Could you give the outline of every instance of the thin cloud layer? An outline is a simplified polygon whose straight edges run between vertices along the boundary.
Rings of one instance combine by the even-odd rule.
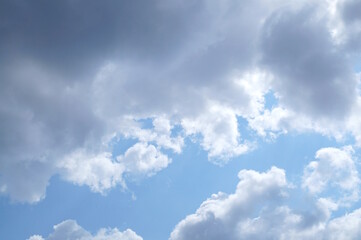
[[[357,123],[361,106],[358,88],[359,78],[353,70],[352,56],[359,48],[354,44],[361,38],[357,27],[360,21],[354,11],[359,5],[357,1],[321,1],[317,4],[300,1],[232,1],[203,1],[191,2],[155,0],[142,3],[131,1],[108,1],[101,3],[94,1],[29,2],[19,0],[15,1],[2,1],[0,9],[0,49],[2,53],[0,57],[0,193],[15,201],[35,203],[44,198],[51,177],[58,174],[65,180],[78,185],[88,185],[92,191],[104,193],[117,186],[125,188],[127,179],[149,177],[171,164],[171,157],[164,152],[181,154],[186,138],[190,138],[208,152],[209,161],[222,165],[231,159],[256,149],[255,139],[246,139],[239,131],[239,120],[246,120],[257,135],[276,137],[278,133],[313,131],[340,139],[351,132],[360,146],[361,130]],[[112,153],[121,139],[131,139],[138,142],[117,156]],[[265,95],[273,92],[278,102],[273,109],[265,109]],[[151,127],[140,124],[144,120],[152,121]]]

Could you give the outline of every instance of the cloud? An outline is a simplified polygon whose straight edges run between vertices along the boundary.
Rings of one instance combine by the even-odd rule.
[[[58,173],[66,180],[79,185],[87,185],[95,192],[103,192],[119,185],[125,186],[124,174],[144,174],[149,176],[166,167],[171,161],[165,152],[181,154],[186,137],[201,145],[212,162],[222,165],[231,159],[254,149],[254,139],[246,139],[239,131],[239,120],[247,120],[252,128],[262,136],[273,135],[295,129],[301,131],[314,131],[340,138],[350,132],[359,140],[361,135],[357,123],[359,104],[357,88],[359,79],[353,74],[346,42],[357,42],[356,29],[359,21],[351,11],[354,1],[343,1],[334,15],[320,4],[310,4],[299,1],[291,4],[287,1],[206,1],[187,3],[180,1],[153,0],[146,3],[108,1],[102,4],[92,0],[86,3],[70,1],[40,3],[20,1],[3,1],[0,11],[1,50],[0,63],[0,192],[15,201],[36,202],[44,198],[49,179]],[[136,140],[145,151],[136,164],[120,164],[117,160],[123,156],[109,156],[121,138]],[[265,110],[265,95],[271,91],[276,95],[279,102],[275,109]],[[337,20],[337,33],[347,32],[347,41],[338,41],[330,26]],[[137,163],[147,167],[144,171],[133,170]],[[142,120],[152,120],[152,126],[146,127],[141,124]],[[23,176],[36,179],[31,185]],[[87,166],[87,170],[79,170],[81,166]],[[347,28],[349,21],[353,27]]]
[[[305,202],[300,206],[304,209],[293,209],[285,204],[289,193],[290,184],[286,180],[285,170],[273,167],[269,170],[262,173],[250,170],[241,170],[238,175],[240,180],[234,193],[230,194],[221,193],[213,194],[212,197],[203,202],[194,214],[189,215],[177,224],[170,236],[170,240],[195,239],[223,239],[227,240],[244,239],[356,239],[361,237],[359,216],[361,209],[357,209],[351,213],[337,218],[331,218],[333,212],[339,208],[338,204],[327,198],[313,198]],[[337,158],[338,152],[335,152]],[[326,150],[319,150],[322,152]]]
[[[5,194],[10,194],[12,200],[21,201],[25,201],[31,203],[35,203],[45,198],[46,194],[45,192],[47,187],[49,183],[48,182],[54,171],[48,163],[40,161],[29,161],[13,163],[5,163],[3,168],[7,170],[0,175],[0,193]]]
[[[337,31],[338,31],[341,42],[349,53],[352,54],[358,53],[361,47],[360,41],[361,39],[361,32],[360,28],[361,24],[361,18],[359,14],[361,7],[360,1],[354,0],[341,0],[336,2],[336,6],[337,10],[334,16],[339,23]]]
[[[361,229],[360,231],[361,223],[361,209],[356,209],[356,210],[350,213],[338,218],[336,218],[330,221],[327,227],[327,231],[325,235],[327,239],[357,239],[361,237]]]
[[[338,188],[343,192],[343,196],[339,197],[340,204],[346,204],[350,202],[355,202],[359,200],[359,189],[360,179],[355,163],[352,147],[344,147],[343,149],[331,148],[324,148],[317,151],[315,157],[318,160],[310,162],[306,167],[304,171],[302,186],[313,194],[318,194],[324,191],[329,187],[333,189]]]
[[[158,146],[165,149],[170,149],[176,153],[181,153],[182,149],[184,145],[184,137],[179,134],[173,134],[173,130],[175,127],[175,123],[171,123],[171,121],[167,118],[162,116],[158,116],[152,119],[152,128],[143,128],[140,123],[131,119],[128,119],[122,122],[120,127],[118,127],[120,136],[129,139],[135,139],[141,142],[154,142]]]
[[[110,229],[103,228],[98,231],[97,234],[93,235],[78,225],[76,221],[72,220],[66,220],[54,226],[54,231],[46,238],[44,238],[39,235],[34,235],[29,238],[29,240],[62,240],[66,239],[89,240],[142,240],[143,238],[137,235],[135,232],[130,229],[126,229],[125,231],[121,232],[116,228]]]
[[[247,152],[247,148],[239,137],[235,119],[240,115],[256,114],[262,107],[262,97],[263,87],[259,89],[245,80],[241,85],[235,79],[243,75],[243,71],[252,66],[256,50],[255,41],[261,17],[274,7],[270,4],[259,5],[253,1],[240,4],[232,1],[187,3],[172,1],[155,0],[145,4],[110,1],[101,5],[94,0],[84,5],[82,2],[64,1],[60,3],[47,3],[19,1],[3,1],[1,11],[1,32],[4,37],[0,41],[1,54],[0,127],[1,138],[0,151],[0,192],[16,201],[36,202],[44,198],[46,187],[52,175],[59,174],[66,180],[81,185],[88,185],[93,191],[102,192],[123,182],[120,177],[127,169],[122,169],[106,154],[112,151],[112,142],[122,137],[138,140],[141,144],[152,145],[159,151],[169,149],[179,154],[182,150],[184,135],[173,136],[172,129],[188,119],[202,121],[215,114],[207,108],[212,105],[227,106],[227,116],[231,116],[231,121],[223,119],[217,126],[211,126],[206,129],[200,127],[203,123],[199,122],[197,130],[205,138],[200,144],[215,158],[220,157],[226,161],[231,157]],[[151,130],[135,126],[139,119],[153,119],[153,125]],[[31,179],[35,174],[39,180],[30,185],[22,177],[24,171],[17,166],[26,166],[26,172]],[[146,174],[155,173],[160,166],[147,166]],[[219,133],[220,139],[216,145],[210,142],[216,138]],[[228,129],[226,134],[220,133],[217,128]],[[22,194],[15,189],[29,189]],[[111,170],[111,165],[118,169],[117,173]],[[17,181],[13,180],[11,176],[18,176]],[[82,166],[87,166],[86,170],[79,170]],[[251,15],[249,8],[256,9]]]
[[[357,99],[357,82],[346,60],[346,54],[334,44],[331,36],[327,27],[326,20],[318,15],[317,8],[313,6],[306,6],[296,10],[287,8],[274,12],[265,22],[261,39],[262,61],[266,68],[275,75],[271,86],[278,95],[280,103],[294,111],[298,111],[307,115],[312,118],[330,118],[335,119],[347,117]]]
[[[360,107],[360,74],[351,70],[359,64],[353,60],[360,53],[356,48],[350,49],[346,47],[353,41],[358,42],[354,32],[357,21],[352,24],[347,24],[342,14],[342,9],[353,1],[321,1],[317,3],[301,3],[281,8],[273,12],[265,21],[260,36],[260,47],[261,53],[260,64],[266,68],[272,77],[270,87],[275,99],[272,109],[267,109],[254,117],[248,118],[249,126],[262,136],[274,138],[281,134],[292,132],[302,133],[307,132],[314,132],[340,140],[344,139],[351,134],[359,146],[360,132],[356,122],[359,117]]]
[[[246,220],[253,212],[258,210],[260,206],[268,203],[277,202],[284,197],[287,184],[284,170],[274,167],[264,173],[260,173],[250,170],[241,170],[238,175],[240,181],[237,186],[235,193],[228,195],[224,193],[213,194],[212,197],[203,202],[195,214],[189,215],[177,225],[171,234],[170,239],[174,240],[187,239],[239,239],[240,234],[238,232],[240,224]]]
[[[237,115],[230,109],[218,106],[211,106],[208,113],[195,118],[186,118],[182,120],[182,127],[185,129],[186,135],[194,135],[200,134],[201,138],[200,143],[207,152],[210,159],[216,159],[215,162],[219,161],[219,163],[224,162],[232,156],[236,156],[249,151],[251,147],[246,143],[241,143],[241,138],[238,127]]]
[[[39,235],[35,235],[31,236],[28,240],[44,240],[44,238],[43,238]]]
[[[112,154],[106,152],[101,154],[91,155],[83,150],[79,150],[74,152],[67,156],[59,162],[57,168],[60,169],[61,175],[65,180],[69,181],[78,185],[86,185],[90,187],[92,191],[96,192],[105,193],[105,191],[115,186],[120,183],[124,185],[122,175],[125,170],[122,165],[112,160]]]
[[[145,143],[137,143],[131,147],[126,151],[124,155],[118,156],[117,159],[122,167],[123,165],[125,170],[132,175],[149,176],[153,175],[157,172],[166,167],[171,163],[171,159],[169,159],[166,155],[162,154],[159,150],[152,145],[149,145]]]
[[[81,149],[74,152],[60,161],[58,163],[57,168],[64,179],[78,185],[88,185],[93,192],[105,194],[107,190],[111,189],[119,184],[124,188],[126,188],[125,177],[126,174],[134,177],[149,177],[166,167],[172,162],[167,156],[163,154],[155,146],[144,143],[137,143],[130,147],[123,155],[118,155],[115,160],[111,153],[107,152],[95,155]]]
[[[349,0],[345,1],[340,1],[342,5],[342,7],[341,11],[342,15],[345,20],[345,21],[350,22],[357,21],[361,21],[361,17],[359,14],[359,13],[361,10],[361,5],[360,1],[354,0]]]

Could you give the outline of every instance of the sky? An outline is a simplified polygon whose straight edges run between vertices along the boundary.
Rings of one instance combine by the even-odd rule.
[[[361,161],[361,97],[360,90],[361,64],[361,0],[211,0],[186,1],[176,0],[104,0],[76,0],[50,1],[0,0],[0,239],[15,240],[152,240],[326,239],[361,239]]]

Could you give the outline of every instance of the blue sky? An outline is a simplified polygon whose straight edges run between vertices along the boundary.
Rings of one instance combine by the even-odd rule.
[[[360,173],[361,117],[360,75],[361,5],[360,0],[226,1],[103,1],[5,1],[0,2],[0,165],[0,239],[58,240],[105,240],[280,239],[361,239]]]

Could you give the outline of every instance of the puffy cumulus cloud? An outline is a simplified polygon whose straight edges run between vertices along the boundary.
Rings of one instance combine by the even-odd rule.
[[[237,186],[235,193],[231,194],[219,193],[204,201],[194,214],[189,215],[183,220],[177,224],[170,236],[170,240],[193,239],[223,239],[227,240],[244,239],[357,239],[361,237],[360,226],[360,209],[357,209],[351,213],[337,218],[331,218],[333,211],[337,210],[339,206],[331,200],[326,198],[320,198],[306,202],[301,206],[307,210],[301,210],[293,209],[285,204],[286,197],[288,196],[288,188],[289,184],[286,179],[285,171],[276,167],[272,167],[268,172],[261,173],[249,170],[242,170],[239,174],[240,181]]]
[[[107,152],[99,154],[90,154],[83,150],[77,150],[64,158],[58,162],[58,170],[60,168],[61,176],[65,179],[76,184],[81,185],[86,185],[90,187],[92,191],[97,192],[104,193],[104,191],[113,187],[120,183],[124,184],[122,177],[124,170],[124,166],[112,160],[112,154]]]
[[[233,156],[242,154],[250,150],[250,146],[246,143],[241,143],[241,137],[238,128],[238,124],[237,117],[233,111],[224,107],[211,106],[208,113],[195,118],[186,118],[182,120],[182,127],[184,128],[187,135],[195,135],[200,134],[201,138],[200,142],[204,149],[208,151],[208,155],[210,158],[214,158],[221,163]]]
[[[75,239],[80,240],[142,240],[143,238],[139,236],[133,231],[131,229],[127,229],[122,232],[116,228],[112,229],[108,228],[108,229],[103,228],[98,231],[96,235],[93,235],[78,225],[76,221],[72,220],[66,220],[54,226],[54,230],[48,237],[44,239],[42,236],[38,235],[30,236],[29,240],[64,240],[66,239],[71,240]]]
[[[176,153],[181,153],[182,149],[184,145],[184,137],[179,134],[175,136],[173,131],[176,126],[174,123],[172,124],[169,119],[161,116],[158,116],[152,120],[152,125],[153,125],[151,129],[143,128],[139,122],[128,118],[123,120],[121,124],[118,128],[118,130],[122,137],[129,139],[136,139],[142,142],[154,142],[156,145],[165,149],[170,149]]]
[[[240,234],[237,232],[240,230],[239,225],[247,219],[249,215],[258,210],[262,205],[272,201],[277,202],[284,197],[287,184],[284,170],[274,167],[264,173],[260,173],[250,170],[241,170],[238,175],[240,179],[235,193],[228,195],[224,193],[213,194],[212,197],[203,202],[195,214],[189,215],[177,225],[171,234],[170,239],[215,239],[239,239]]]
[[[332,187],[332,189],[339,188],[343,194],[338,201],[342,204],[346,204],[350,202],[355,202],[359,200],[359,190],[360,178],[355,164],[355,160],[352,155],[353,151],[352,147],[344,147],[343,149],[333,148],[324,148],[317,151],[315,156],[316,160],[309,163],[304,170],[303,181],[302,186],[313,194],[318,194],[324,191],[329,187]]]
[[[171,159],[170,159],[165,155],[160,152],[157,148],[152,145],[149,145],[145,143],[137,143],[131,147],[125,152],[124,156],[122,155],[118,156],[117,159],[122,167],[123,165],[125,170],[132,175],[139,176],[150,176],[154,174],[162,169],[166,167],[171,163]]]
[[[149,145],[143,142],[140,142],[128,148],[124,155],[118,155],[115,160],[111,153],[107,152],[96,154],[91,154],[81,149],[74,152],[67,156],[57,163],[57,169],[59,169],[60,175],[66,180],[79,185],[88,185],[92,191],[105,194],[107,190],[120,184],[124,188],[126,188],[126,184],[124,180],[125,174],[136,177],[151,176],[169,165],[171,161],[167,156],[163,154],[153,145]]]

